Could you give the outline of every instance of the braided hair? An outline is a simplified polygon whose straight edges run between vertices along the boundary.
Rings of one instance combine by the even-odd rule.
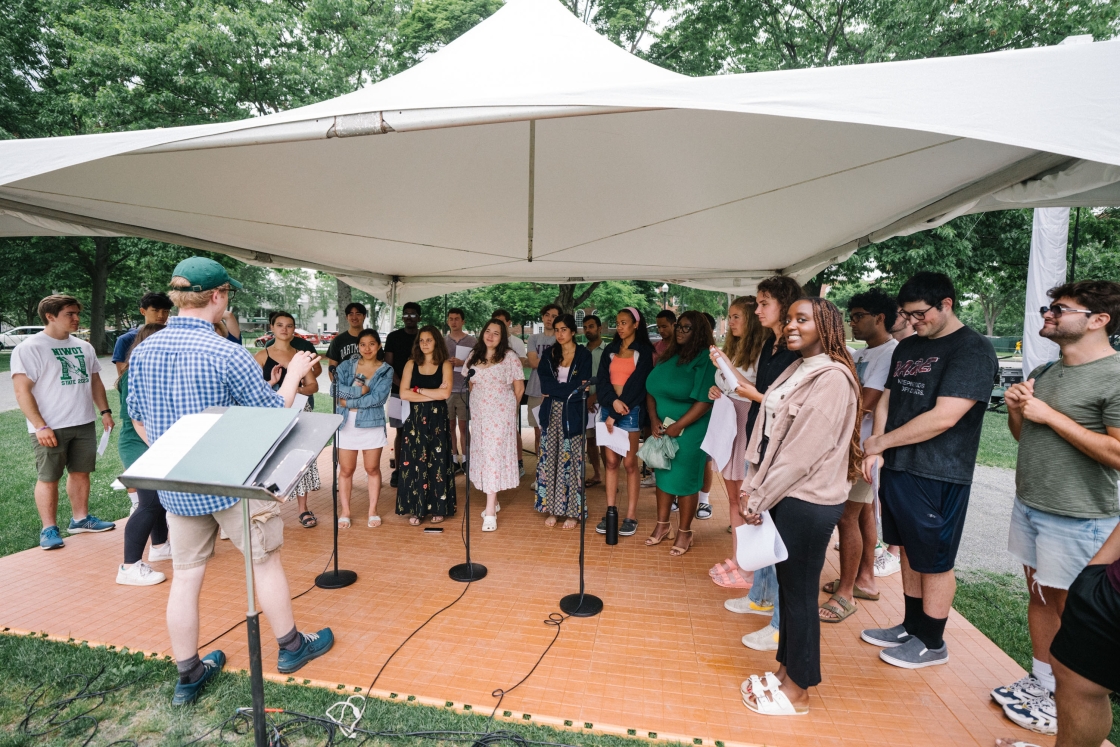
[[[826,299],[818,297],[802,297],[798,302],[809,302],[813,308],[813,318],[823,350],[831,359],[846,366],[857,384],[856,389],[856,414],[852,428],[849,449],[848,478],[853,481],[860,478],[863,453],[860,445],[861,435],[862,391],[858,384],[859,378],[854,362],[847,348],[843,320],[843,313],[832,303]]]

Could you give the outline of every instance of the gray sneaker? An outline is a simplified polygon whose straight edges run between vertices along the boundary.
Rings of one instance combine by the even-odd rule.
[[[898,646],[911,640],[912,636],[907,633],[903,625],[899,624],[890,628],[880,629],[866,629],[861,632],[861,639],[870,644],[882,647],[891,647]]]
[[[948,663],[949,658],[946,643],[941,648],[934,650],[928,649],[918,637],[911,637],[909,641],[900,645],[882,650],[879,658],[888,663],[905,669],[915,669]]]
[[[636,532],[638,523],[635,519],[624,518],[621,523],[618,532],[620,536],[633,536]]]

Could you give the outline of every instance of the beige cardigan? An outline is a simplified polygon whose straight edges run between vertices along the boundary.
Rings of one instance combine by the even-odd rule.
[[[847,367],[834,361],[808,374],[790,390],[786,392],[776,411],[765,456],[759,464],[759,456],[765,425],[765,401],[803,362],[799,360],[790,365],[768,389],[760,408],[747,448],[748,470],[742,491],[749,493],[748,508],[756,513],[770,508],[788,496],[821,505],[837,505],[846,501],[851,484],[848,479],[849,447],[857,416],[859,385]]]

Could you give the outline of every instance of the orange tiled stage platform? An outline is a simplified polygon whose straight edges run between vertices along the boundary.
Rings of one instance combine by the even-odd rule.
[[[669,558],[669,541],[650,549],[641,543],[653,525],[653,489],[642,489],[639,533],[610,548],[588,527],[587,588],[606,602],[601,616],[565,621],[557,643],[527,682],[505,698],[502,711],[556,726],[593,724],[594,730],[725,744],[812,745],[991,745],[997,736],[1027,737],[989,701],[988,689],[1023,676],[1019,666],[954,611],[946,631],[952,657],[949,665],[910,672],[881,663],[876,649],[858,640],[861,627],[894,625],[903,615],[900,576],[884,579],[882,602],[862,602],[859,612],[842,625],[822,625],[823,684],[813,692],[810,715],[798,718],[762,717],[745,710],[738,687],[748,675],[775,668],[773,655],[747,650],[740,636],[765,625],[767,618],[726,612],[721,602],[740,593],[719,588],[710,581],[706,570],[729,554],[727,502],[717,478],[712,520],[696,522],[696,547],[682,558]],[[502,493],[498,532],[480,532],[481,495],[472,493],[473,559],[486,565],[490,574],[410,642],[384,671],[374,694],[414,695],[419,702],[491,712],[494,688],[509,688],[526,674],[553,636],[555,629],[543,624],[562,596],[578,590],[578,532],[546,527],[532,507],[528,475],[519,490]],[[301,630],[332,626],[338,639],[333,651],[298,673],[315,683],[365,688],[390,653],[416,626],[463,591],[446,573],[464,558],[460,535],[463,479],[458,477],[460,515],[446,522],[444,534],[425,534],[394,514],[395,491],[385,487],[378,503],[384,526],[367,530],[365,477],[359,469],[355,482],[354,527],[339,533],[342,567],[358,571],[358,583],[342,590],[315,589],[293,602]],[[46,553],[35,548],[0,560],[0,627],[168,654],[164,615],[169,583],[143,588],[117,586],[113,580],[121,555],[123,522],[116,531],[68,538],[64,550]],[[331,554],[329,451],[319,460],[325,488],[309,498],[321,525],[308,531],[297,524],[294,500],[282,508],[286,522],[285,564],[294,595],[308,588]],[[209,566],[202,602],[202,641],[208,640],[245,618],[244,560],[228,542],[222,542]],[[233,669],[249,665],[243,625],[215,642],[228,654]],[[265,672],[275,677],[276,643],[266,622],[263,631]],[[601,485],[588,492],[592,521],[602,515],[604,494]],[[831,552],[822,579],[838,576],[836,556]],[[1051,746],[1053,739],[1030,734],[1030,741]],[[170,574],[170,562],[156,567]]]

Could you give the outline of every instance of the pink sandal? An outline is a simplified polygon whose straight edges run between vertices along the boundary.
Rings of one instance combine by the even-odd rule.
[[[738,569],[736,561],[730,558],[713,566],[709,571],[709,575],[714,578],[719,575],[732,572]]]
[[[738,568],[731,572],[717,575],[712,579],[714,583],[724,588],[743,589],[750,589],[753,585],[753,572],[745,572]]]

